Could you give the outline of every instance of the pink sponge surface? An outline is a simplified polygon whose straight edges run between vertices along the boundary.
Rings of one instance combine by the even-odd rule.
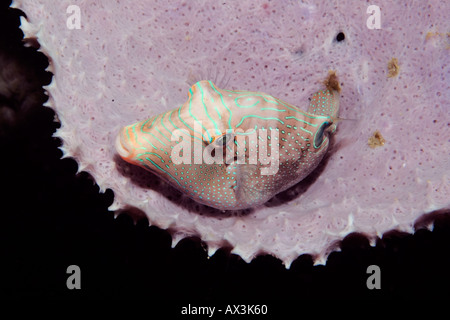
[[[91,173],[102,190],[109,188],[115,192],[111,210],[130,208],[147,216],[150,224],[171,230],[174,245],[183,237],[197,235],[206,243],[210,255],[222,246],[229,246],[246,261],[263,252],[277,256],[287,266],[302,253],[310,253],[320,264],[342,238],[352,232],[360,232],[373,239],[392,229],[412,232],[418,219],[427,213],[450,207],[450,113],[448,16],[449,2],[433,1],[419,3],[378,1],[381,12],[381,30],[367,28],[367,4],[353,1],[302,2],[298,1],[184,1],[105,1],[85,2],[40,0],[36,1],[14,1],[13,5],[26,13],[21,26],[26,38],[37,38],[43,52],[49,57],[53,80],[46,88],[50,97],[48,103],[57,113],[61,126],[55,135],[63,140],[64,155],[78,160],[80,169]],[[129,167],[117,159],[113,141],[120,127],[178,107],[187,99],[188,88],[196,81],[209,78],[222,88],[265,92],[307,110],[309,96],[321,88],[329,70],[335,70],[342,86],[340,117],[351,120],[340,122],[334,140],[334,146],[324,164],[312,180],[292,188],[266,206],[239,213],[219,213],[194,204],[151,174]],[[74,12],[67,8],[75,3],[80,10],[80,29],[69,29],[67,22]],[[367,142],[377,129],[385,140],[384,145],[372,149]],[[394,57],[398,62],[398,74],[389,78],[388,64]],[[346,35],[344,40],[336,41],[339,31]]]

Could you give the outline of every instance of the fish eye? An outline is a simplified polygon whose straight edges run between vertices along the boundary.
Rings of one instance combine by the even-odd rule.
[[[214,140],[215,145],[220,146],[224,146],[231,142],[233,139],[234,138],[232,133],[227,133],[223,135]]]
[[[315,148],[319,148],[323,142],[324,134],[325,130],[333,123],[326,121],[328,122],[324,122],[316,133],[315,135],[314,142],[314,146]]]

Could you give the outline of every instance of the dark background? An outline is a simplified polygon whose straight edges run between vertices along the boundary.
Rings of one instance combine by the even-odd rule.
[[[141,220],[135,225],[130,217],[124,213],[115,219],[113,213],[106,211],[113,199],[113,192],[109,190],[103,195],[87,173],[77,174],[77,163],[70,159],[61,160],[60,141],[51,136],[60,124],[54,122],[54,111],[41,105],[47,100],[42,86],[50,83],[52,75],[44,71],[48,63],[47,58],[33,48],[25,48],[21,42],[23,35],[19,28],[20,11],[8,9],[9,1],[0,0],[0,78],[0,85],[9,88],[0,92],[0,298],[74,299],[97,298],[156,299],[189,301],[202,300],[236,302],[249,300],[261,304],[272,300],[337,299],[404,299],[450,299],[450,212],[442,212],[434,215],[435,223],[434,232],[422,228],[413,235],[392,232],[386,235],[373,248],[362,235],[352,234],[341,242],[342,251],[330,254],[325,266],[313,266],[311,256],[301,255],[287,271],[280,261],[270,256],[259,256],[249,264],[222,248],[209,259],[199,238],[184,239],[172,250],[171,237],[167,231],[148,226],[148,220]],[[81,290],[68,290],[66,286],[67,267],[74,264],[81,268]],[[381,290],[370,290],[366,288],[367,267],[374,264],[381,268]]]

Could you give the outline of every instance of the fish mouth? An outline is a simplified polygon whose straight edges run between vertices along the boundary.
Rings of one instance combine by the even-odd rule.
[[[120,157],[124,160],[130,162],[131,160],[131,152],[130,152],[128,144],[124,141],[125,128],[122,128],[118,134],[115,141],[115,148]]]

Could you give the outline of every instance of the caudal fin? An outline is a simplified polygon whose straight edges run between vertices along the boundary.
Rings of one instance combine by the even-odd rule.
[[[333,132],[336,130],[337,122],[336,120],[339,119],[339,112],[340,90],[341,90],[337,76],[334,71],[330,71],[328,76],[324,83],[326,89],[318,91],[311,97],[308,112],[315,115],[320,116],[327,116],[331,117],[333,124],[326,131]]]

